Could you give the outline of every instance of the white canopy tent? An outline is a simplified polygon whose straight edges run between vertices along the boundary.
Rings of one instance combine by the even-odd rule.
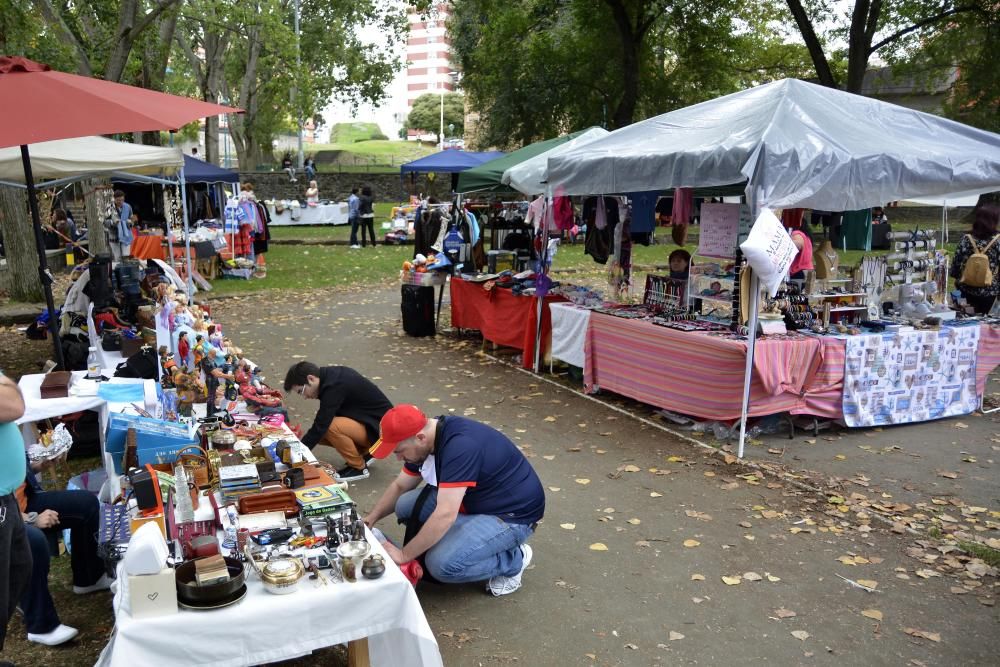
[[[629,125],[591,143],[548,159],[548,184],[572,196],[743,184],[754,218],[764,208],[802,207],[829,210],[855,210],[913,197],[950,197],[1000,190],[1000,136],[949,120],[876,100],[788,78]],[[739,456],[743,454],[755,336],[749,336],[739,446]],[[751,333],[755,332],[758,291],[756,279],[751,289]]]
[[[511,187],[524,194],[535,195],[546,192],[548,165],[548,158],[560,155],[608,135],[609,131],[594,126],[568,141],[507,169],[501,177],[501,183]]]
[[[179,186],[181,197],[185,199],[184,159],[180,148],[147,146],[116,141],[101,137],[82,137],[30,144],[32,171],[38,189],[52,187],[96,176],[125,181],[154,183]],[[0,184],[26,188],[20,147],[0,148]],[[188,268],[188,292],[194,294],[190,259],[190,240],[187,244]],[[187,206],[185,200],[183,224],[186,238],[188,230]],[[171,260],[173,256],[172,241],[168,233],[168,243]]]

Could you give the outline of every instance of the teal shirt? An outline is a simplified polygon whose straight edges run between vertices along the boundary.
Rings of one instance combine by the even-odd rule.
[[[24,442],[19,428],[13,423],[0,423],[0,496],[12,494],[24,481],[26,474],[26,466]]]

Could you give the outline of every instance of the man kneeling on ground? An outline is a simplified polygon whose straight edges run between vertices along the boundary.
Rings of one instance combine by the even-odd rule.
[[[353,369],[345,366],[329,366],[320,368],[307,360],[294,365],[288,370],[284,383],[285,391],[297,393],[307,399],[319,399],[320,406],[312,426],[300,441],[311,449],[318,444],[326,444],[336,448],[346,462],[346,466],[337,472],[337,477],[344,481],[362,479],[369,477],[365,455],[378,438],[379,423],[383,416],[392,407],[392,403],[376,385]]]
[[[382,459],[394,453],[404,467],[364,520],[369,527],[394,512],[399,522],[407,524],[407,537],[401,550],[389,541],[382,545],[398,565],[423,557],[425,571],[441,583],[461,583],[488,580],[487,588],[495,597],[515,592],[521,585],[521,576],[532,560],[532,550],[526,543],[544,513],[545,499],[541,481],[525,457],[505,435],[486,425],[463,417],[445,416],[428,419],[416,406],[403,404],[388,411],[381,421],[381,441],[370,450],[373,457]],[[416,489],[422,479],[427,483],[422,490]]]

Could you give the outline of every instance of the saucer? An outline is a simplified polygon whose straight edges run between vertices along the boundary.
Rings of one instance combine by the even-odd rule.
[[[243,600],[247,593],[247,586],[244,584],[232,594],[218,601],[206,602],[183,601],[178,598],[178,603],[181,607],[192,610],[211,610],[223,608],[237,603]]]

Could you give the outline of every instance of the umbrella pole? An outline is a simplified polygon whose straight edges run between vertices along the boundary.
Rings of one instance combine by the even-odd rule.
[[[47,265],[47,258],[43,238],[35,186],[32,173],[29,153],[27,144],[20,146],[29,206],[39,263],[39,277],[43,286],[49,316],[48,321],[49,330],[53,340],[55,359],[58,369],[66,370],[61,342],[58,333],[59,329],[51,286],[54,279]]]

